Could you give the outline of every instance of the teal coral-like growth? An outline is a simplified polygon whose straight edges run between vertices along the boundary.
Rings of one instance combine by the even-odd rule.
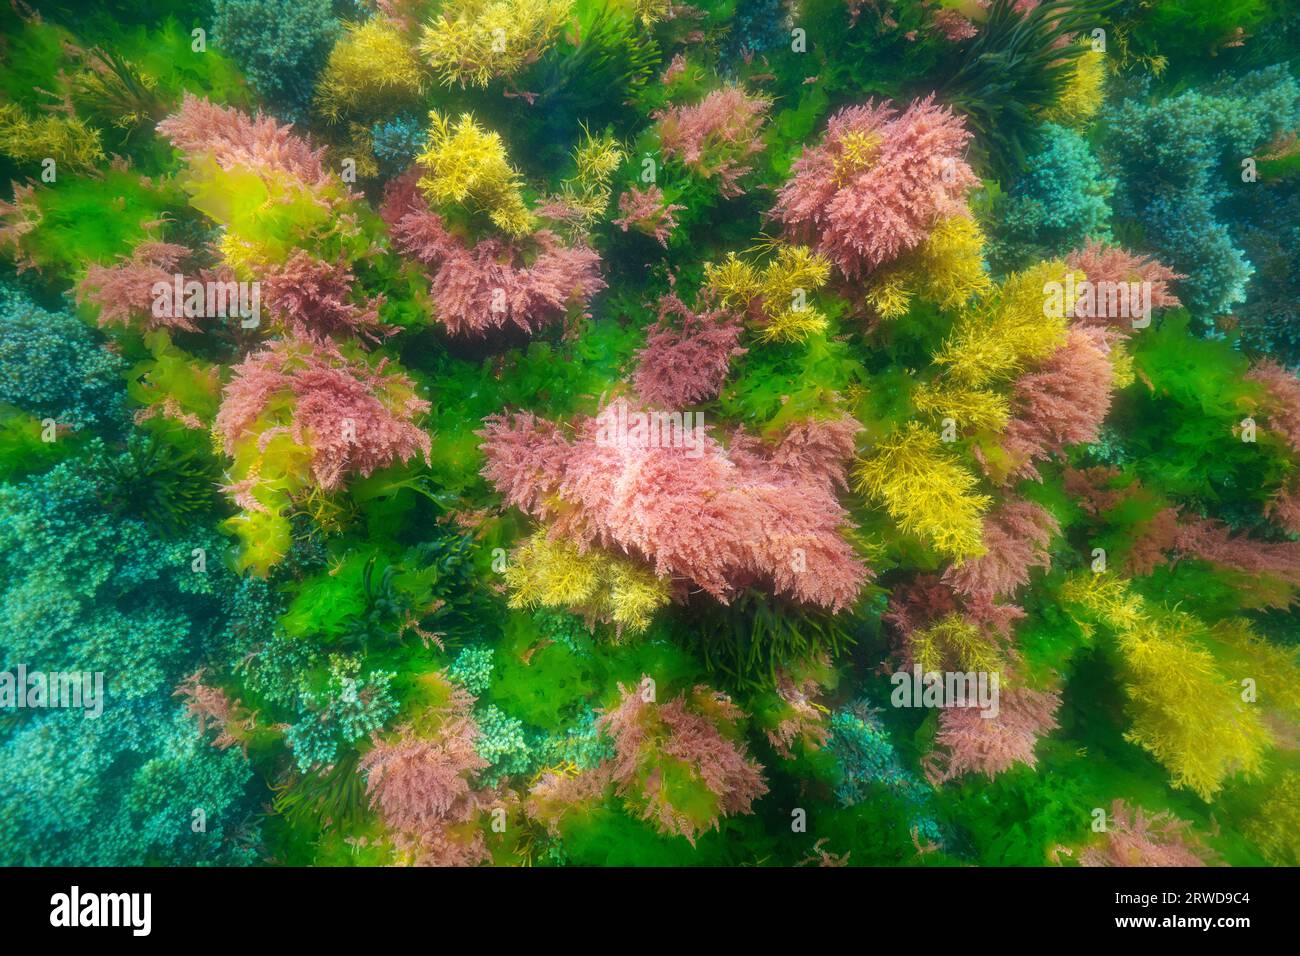
[[[0,865],[859,866],[1297,865],[1300,704],[1300,23],[1288,5],[1244,2],[657,0],[171,0],[155,10],[109,0],[0,11],[0,437]]]

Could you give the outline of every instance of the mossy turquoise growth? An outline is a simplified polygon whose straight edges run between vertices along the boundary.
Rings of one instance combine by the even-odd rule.
[[[1110,240],[1111,198],[1116,181],[1107,177],[1086,138],[1075,130],[1047,122],[1043,128],[1043,147],[1030,159],[1026,173],[1014,183],[1009,193],[995,200],[991,210],[989,227],[993,240],[989,260],[999,272],[1014,271],[1040,260],[1064,255],[1091,240]]]
[[[108,348],[106,340],[66,310],[45,310],[20,289],[7,283],[0,285],[0,402],[12,411],[43,419],[52,419],[58,429],[78,431],[89,425],[112,431],[123,428],[127,414],[124,391],[125,361]]]
[[[1166,263],[1187,275],[1184,286],[1189,305],[1212,316],[1226,313],[1246,299],[1246,284],[1254,270],[1234,238],[1232,211],[1248,186],[1256,185],[1247,168],[1280,131],[1300,124],[1300,88],[1284,63],[1235,78],[1227,78],[1166,98],[1125,101],[1118,106],[1111,121],[1111,158],[1123,171],[1117,202],[1127,217],[1143,223],[1145,237]],[[1121,140],[1143,144],[1141,151],[1118,149]]]
[[[362,676],[359,659],[331,654],[324,688],[304,687],[299,693],[299,706],[304,713],[301,719],[284,732],[300,771],[334,764],[341,748],[355,743],[382,727],[399,709],[390,689],[395,673],[383,671],[373,671]]]
[[[476,714],[480,735],[476,745],[478,753],[489,765],[483,773],[489,787],[497,785],[502,778],[512,775],[526,774],[535,764],[533,753],[526,739],[522,721],[507,714],[495,705],[489,704],[479,710]]]
[[[330,51],[341,31],[328,0],[213,0],[213,44],[230,56],[242,71],[254,89],[286,119],[294,121],[304,120],[314,92],[317,76],[324,67]]]
[[[411,165],[422,150],[427,134],[427,124],[407,113],[376,122],[371,130],[374,153],[385,175],[397,175],[403,172]]]
[[[467,646],[460,651],[449,669],[450,676],[458,681],[472,694],[477,697],[482,696],[491,684],[494,651],[491,647],[476,644]]]
[[[835,711],[829,719],[830,735],[827,751],[836,760],[838,775],[835,796],[844,806],[851,807],[871,797],[876,788],[885,788],[898,796],[916,812],[909,825],[919,842],[942,844],[940,824],[928,814],[931,788],[902,766],[888,734],[867,705],[857,704]]]

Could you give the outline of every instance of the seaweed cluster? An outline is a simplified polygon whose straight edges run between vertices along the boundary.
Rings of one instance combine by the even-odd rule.
[[[41,865],[1297,865],[1300,757],[1300,242],[1300,38],[1292,5],[1216,0],[193,0],[82,7],[55,1],[0,9],[0,396],[0,863]],[[75,707],[53,693],[60,674],[78,681]]]

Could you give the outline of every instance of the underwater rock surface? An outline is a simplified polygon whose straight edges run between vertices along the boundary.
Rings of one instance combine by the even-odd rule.
[[[51,2],[0,9],[0,728],[0,865],[859,866],[1296,866],[1300,852],[1300,85],[1300,23],[1290,6],[1246,0],[160,0],[155,4]]]

